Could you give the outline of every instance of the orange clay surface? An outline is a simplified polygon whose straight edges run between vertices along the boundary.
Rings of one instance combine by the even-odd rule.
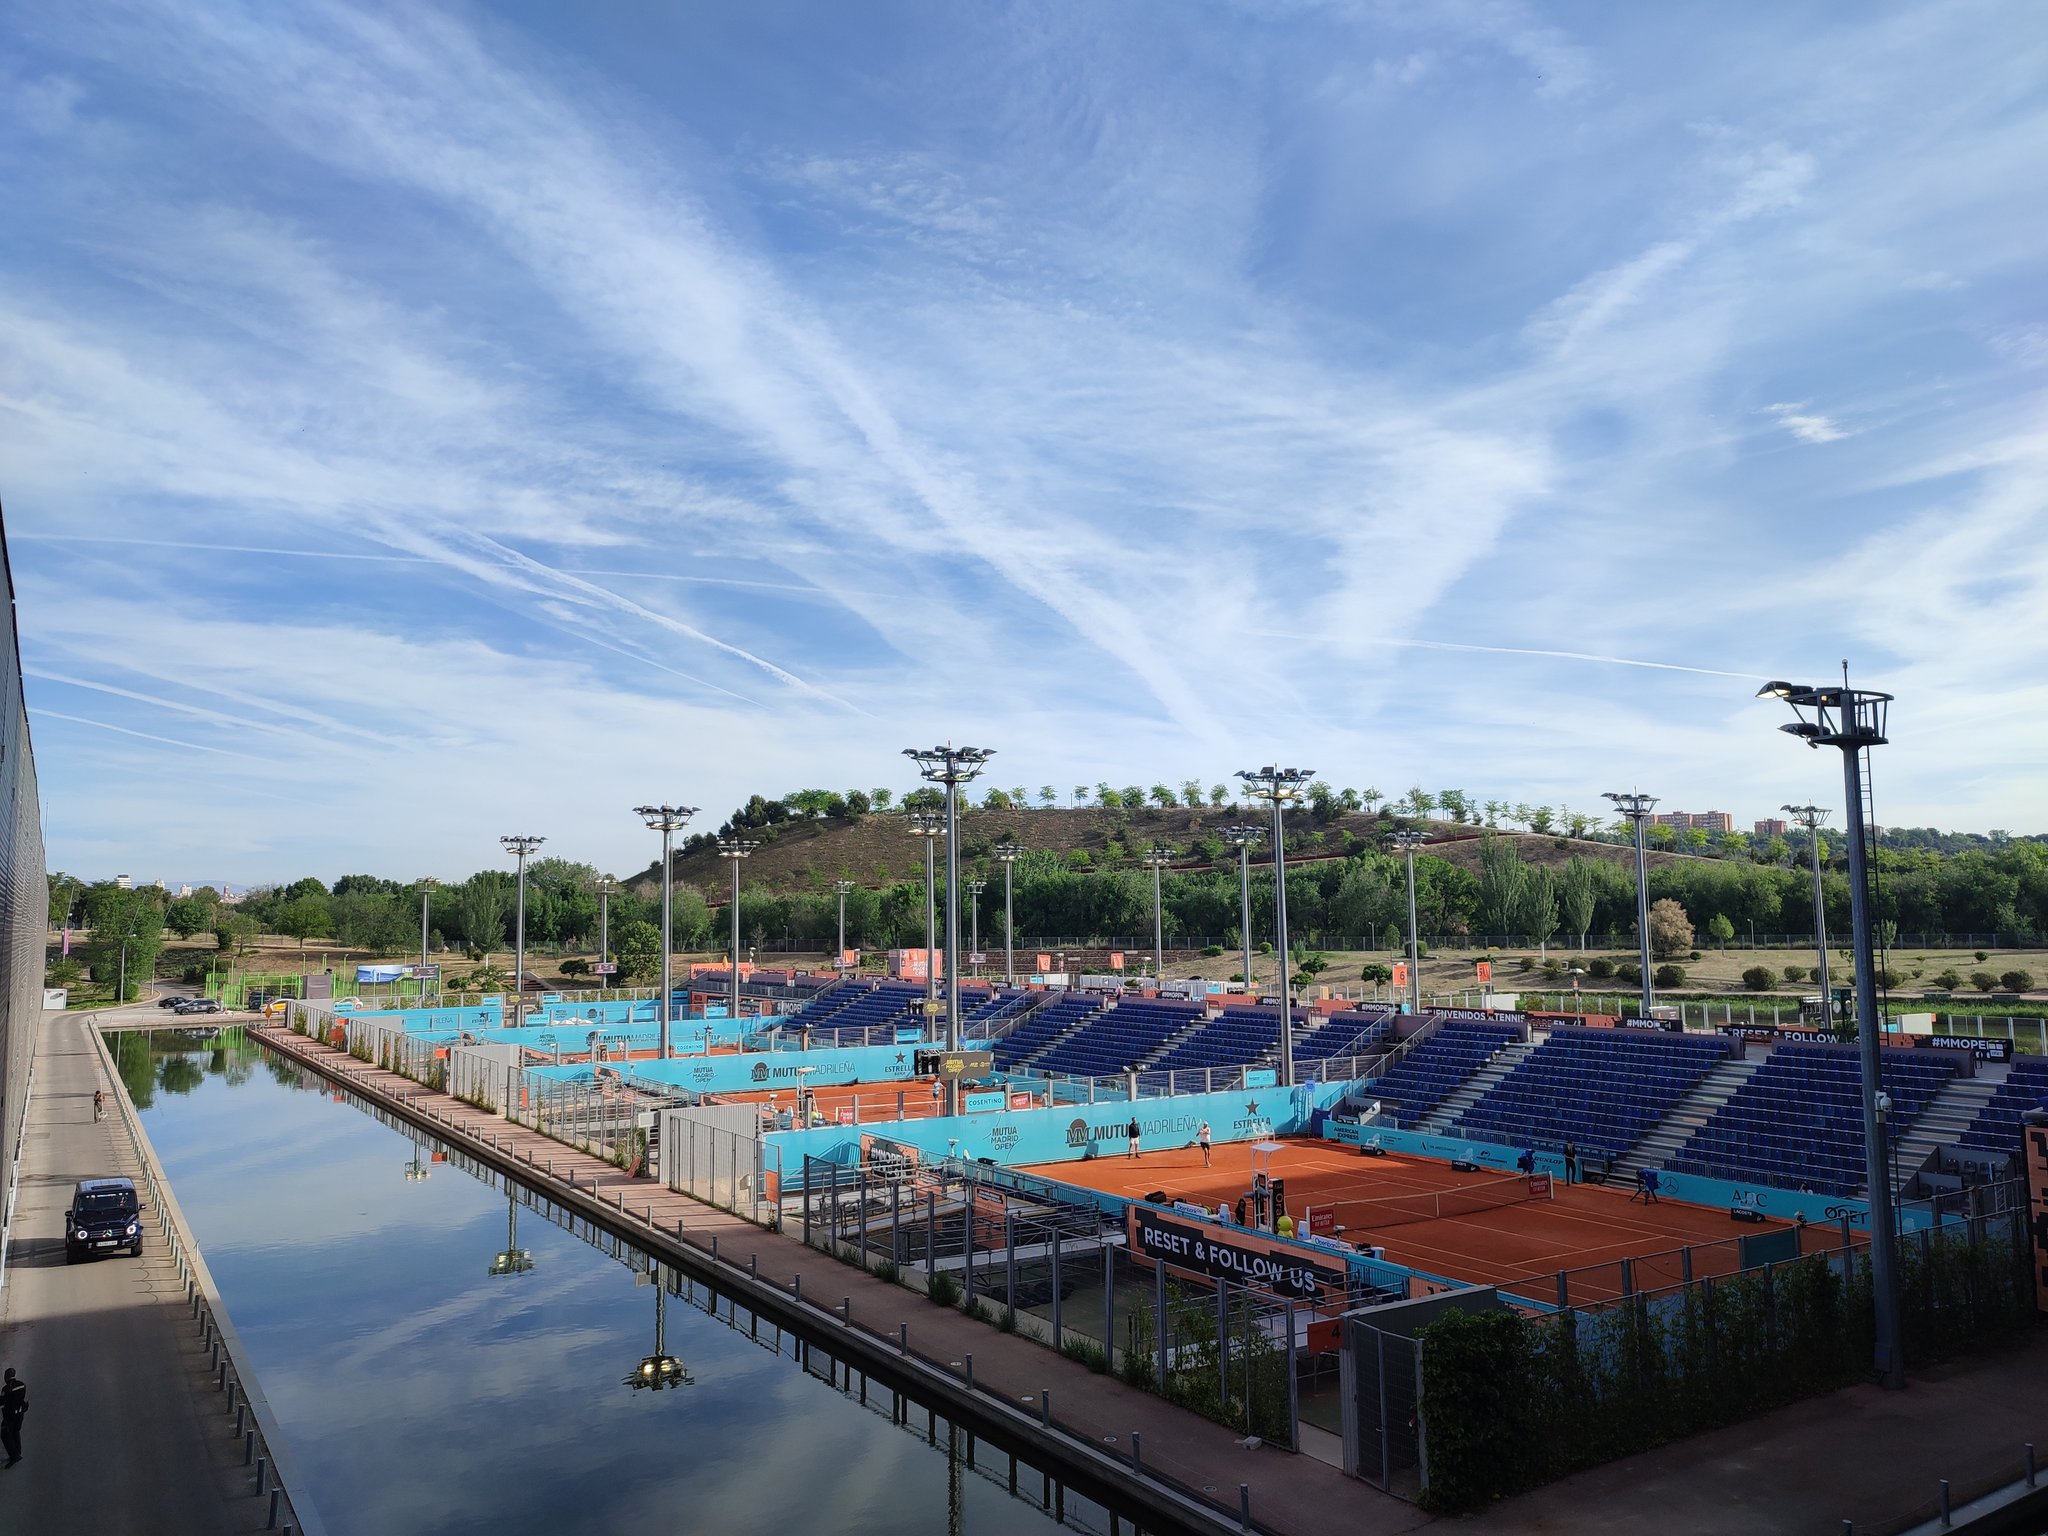
[[[1271,1157],[1271,1173],[1284,1181],[1287,1209],[1299,1224],[1310,1206],[1333,1205],[1344,1242],[1384,1245],[1387,1259],[1444,1278],[1487,1284],[1552,1276],[1555,1272],[1606,1264],[1613,1273],[1573,1277],[1573,1301],[1620,1293],[1618,1259],[1670,1255],[1637,1267],[1632,1283],[1641,1290],[1680,1282],[1679,1248],[1692,1247],[1694,1276],[1728,1273],[1739,1268],[1737,1237],[1780,1229],[1787,1223],[1735,1224],[1725,1210],[1667,1200],[1647,1206],[1623,1190],[1554,1182],[1555,1198],[1459,1215],[1373,1227],[1371,1200],[1404,1195],[1500,1188],[1519,1182],[1519,1176],[1486,1171],[1461,1174],[1442,1161],[1406,1156],[1364,1157],[1351,1148],[1319,1140],[1289,1139]],[[1194,1146],[1122,1156],[1039,1165],[1023,1170],[1042,1177],[1119,1195],[1140,1196],[1158,1190],[1171,1199],[1231,1205],[1251,1188],[1254,1144],[1237,1142],[1214,1145],[1210,1168]],[[1809,1252],[1837,1239],[1832,1228],[1820,1224],[1807,1230]]]

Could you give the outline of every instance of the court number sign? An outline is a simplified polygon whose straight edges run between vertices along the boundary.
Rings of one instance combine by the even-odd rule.
[[[1143,1205],[1132,1207],[1132,1243],[1139,1255],[1180,1269],[1261,1287],[1281,1296],[1305,1301],[1319,1298],[1326,1288],[1342,1288],[1347,1280],[1343,1266],[1316,1262],[1298,1249],[1232,1228],[1171,1218]]]

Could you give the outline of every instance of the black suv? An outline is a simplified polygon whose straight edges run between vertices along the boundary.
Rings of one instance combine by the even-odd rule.
[[[81,1180],[76,1186],[71,1206],[66,1215],[65,1248],[68,1263],[100,1252],[123,1249],[138,1257],[143,1249],[138,1195],[132,1181],[124,1176]]]

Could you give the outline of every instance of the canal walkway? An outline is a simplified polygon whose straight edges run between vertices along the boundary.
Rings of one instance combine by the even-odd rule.
[[[0,1531],[50,1536],[144,1532],[185,1536],[261,1531],[269,1515],[268,1499],[257,1497],[232,1416],[223,1414],[211,1354],[194,1327],[183,1280],[152,1219],[146,1181],[114,1101],[120,1090],[108,1073],[85,1014],[47,1016],[38,1041],[12,1235],[0,1303],[0,1365],[13,1366],[30,1390],[22,1462],[0,1473]],[[63,1219],[76,1181],[94,1176],[128,1176],[144,1191],[144,1255],[66,1264]],[[91,1096],[97,1087],[109,1095],[109,1115],[95,1122]]]
[[[509,1121],[274,1025],[250,1030],[262,1042],[383,1105],[657,1255],[704,1275],[757,1311],[795,1326],[887,1386],[894,1369],[904,1390],[953,1417],[995,1419],[1021,1455],[1085,1488],[1077,1463],[1110,1485],[1129,1489],[1133,1432],[1142,1437],[1142,1469],[1165,1477],[1146,1528],[1238,1529],[1239,1485],[1248,1487],[1255,1527],[1282,1536],[1401,1532],[1433,1525],[1433,1518],[1309,1456],[1244,1446],[1230,1430],[859,1269]],[[1938,1477],[1964,1484],[2013,1465],[2023,1441],[2048,1447],[2048,1330],[2039,1330],[2000,1355],[1917,1375],[1907,1392],[1850,1388],[1586,1472],[1456,1523],[1489,1536],[1666,1529],[1703,1533],[1839,1531],[1846,1516],[1858,1532],[1900,1528],[1907,1513],[1930,1506]],[[1054,1428],[1039,1425],[1044,1392],[1052,1393]]]

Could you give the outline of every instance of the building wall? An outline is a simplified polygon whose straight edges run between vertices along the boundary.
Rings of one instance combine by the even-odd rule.
[[[10,1210],[32,1057],[42,1016],[42,997],[49,898],[37,784],[23,690],[11,574],[6,558],[4,524],[0,524],[0,574],[6,579],[7,621],[0,635],[0,815],[0,1214]]]

